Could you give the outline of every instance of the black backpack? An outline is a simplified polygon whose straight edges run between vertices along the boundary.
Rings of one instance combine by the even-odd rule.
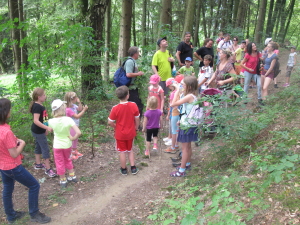
[[[126,76],[126,71],[124,70],[124,66],[128,59],[129,61],[129,59],[134,60],[131,58],[126,59],[124,62],[123,62],[121,67],[118,68],[114,75],[114,77],[113,81],[116,87],[119,87],[125,85],[125,86],[129,86],[131,82],[132,79]],[[135,69],[135,62],[134,64],[133,73]]]
[[[276,61],[273,69],[274,73],[274,78],[276,78],[281,71],[280,68],[279,58],[277,56],[275,57]]]

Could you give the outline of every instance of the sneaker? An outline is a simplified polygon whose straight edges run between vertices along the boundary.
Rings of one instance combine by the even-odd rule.
[[[70,158],[72,160],[77,160],[79,157],[74,153],[75,154],[71,153]]]
[[[172,145],[172,140],[168,140],[170,141],[165,142],[165,145],[169,146]]]
[[[70,182],[72,182],[77,183],[78,181],[76,176],[69,176],[68,178],[67,176],[67,181]]]
[[[120,171],[122,175],[127,175],[127,168],[123,169],[124,168],[120,168]]]
[[[156,144],[154,145],[152,150],[155,151],[157,151],[157,145]]]
[[[171,145],[170,147],[169,147],[163,151],[166,153],[169,153],[174,154],[178,151],[176,149],[172,149]]]
[[[39,211],[33,216],[32,215],[30,221],[33,222],[42,223],[40,224],[49,223],[51,220],[51,218],[47,216]]]
[[[291,86],[287,83],[286,83],[282,86],[284,87],[288,87]]]
[[[8,220],[8,224],[14,224],[14,222],[19,219],[20,219],[25,216],[26,212],[22,211],[15,211],[15,218],[13,220],[9,221]]]
[[[169,176],[174,177],[182,177],[186,176],[186,173],[184,172],[175,171],[169,174],[171,175]]]
[[[175,146],[175,150],[178,151],[179,150],[179,146]]]
[[[175,166],[177,170],[177,167],[181,165],[181,162],[173,162],[172,165],[174,168]]]
[[[191,165],[187,166],[186,165],[186,170],[189,170],[190,172],[191,168]],[[180,168],[180,166],[178,166],[177,165],[176,170],[179,170]]]
[[[136,166],[132,166],[131,168],[131,172],[134,176],[135,175],[139,172],[139,170]]]
[[[39,163],[41,164],[35,164],[34,169],[38,170],[41,169],[45,169],[45,164]]]
[[[79,153],[77,149],[74,151],[76,156],[79,158],[83,156],[83,154]],[[73,155],[73,152],[72,153]]]
[[[162,141],[166,142],[172,140],[170,138],[167,137],[162,139],[164,140]]]
[[[276,84],[274,84],[274,88],[278,88],[278,85]]]
[[[52,178],[57,176],[57,175],[51,168],[45,171],[46,176],[47,175]]]
[[[145,150],[145,155],[148,156],[149,154],[149,150]]]
[[[68,181],[67,180],[61,181],[63,180],[60,180],[60,184],[61,188],[66,188],[68,183]]]

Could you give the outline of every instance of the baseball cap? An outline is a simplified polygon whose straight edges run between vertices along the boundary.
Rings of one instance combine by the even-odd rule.
[[[184,60],[187,61],[192,61],[192,58],[190,57],[188,57]]]
[[[173,84],[175,80],[174,78],[168,78],[166,81],[166,85],[167,87]]]
[[[175,80],[177,83],[181,83],[182,79],[183,81],[184,76],[182,75],[177,75],[175,78]]]
[[[157,44],[159,46],[162,40],[167,40],[167,38],[165,37],[158,39]]]
[[[59,99],[57,99],[53,101],[51,105],[52,111],[54,111],[58,109],[64,104],[67,102],[65,101],[63,101]]]
[[[155,74],[150,77],[150,82],[148,83],[152,84],[155,84],[159,82],[160,82],[160,78],[159,75]]]
[[[272,39],[273,38],[266,38],[265,43],[266,46]]]

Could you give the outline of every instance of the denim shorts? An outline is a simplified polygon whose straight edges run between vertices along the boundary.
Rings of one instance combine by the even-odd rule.
[[[39,134],[35,134],[37,133],[32,132],[32,134],[35,140],[35,148],[34,153],[37,154],[42,154],[43,159],[49,159],[50,157],[50,152],[47,140],[46,134],[45,133]]]

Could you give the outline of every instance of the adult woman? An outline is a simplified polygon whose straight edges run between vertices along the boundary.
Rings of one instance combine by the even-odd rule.
[[[199,48],[196,52],[194,52],[195,57],[199,59],[200,61],[199,67],[200,67],[204,66],[203,61],[204,56],[207,55],[211,55],[214,60],[214,55],[213,46],[212,48],[214,41],[210,38],[206,38],[204,41],[203,47]],[[213,59],[210,64],[210,67],[213,67]]]
[[[7,216],[8,223],[11,224],[25,215],[25,212],[21,211],[15,211],[13,207],[12,194],[14,189],[15,181],[17,181],[22,184],[28,188],[28,198],[29,212],[32,222],[47,223],[52,219],[39,211],[38,202],[38,198],[40,186],[37,180],[22,166],[21,155],[22,150],[25,146],[25,142],[21,139],[17,139],[6,122],[10,116],[11,103],[7,98],[2,98],[0,101],[0,172],[2,177],[3,189],[3,194],[2,196],[4,209]],[[23,195],[23,192],[18,194]]]
[[[249,86],[251,79],[253,78],[257,86],[257,89],[258,101],[261,105],[262,101],[261,94],[261,79],[260,75],[257,74],[257,66],[259,62],[261,55],[257,50],[256,44],[254,43],[248,43],[247,48],[247,52],[242,62],[241,61],[242,73],[243,71],[245,77],[244,90],[245,93],[248,94]]]
[[[230,50],[221,50],[219,54],[220,60],[219,64],[218,64],[215,72],[209,82],[208,83],[207,87],[208,86],[212,83],[210,82],[215,82],[217,88],[222,88],[223,85],[229,84],[233,82],[235,78],[230,75],[231,74],[236,74],[235,70],[234,69],[230,60],[231,54],[232,54]],[[225,76],[223,75],[228,74],[228,73],[230,74]]]
[[[273,69],[278,58],[276,53],[275,52],[278,48],[278,44],[275,42],[269,42],[269,43],[267,46],[267,53],[264,58],[264,69],[263,69],[261,78],[262,80],[262,97],[265,101],[265,99],[268,94],[268,87],[270,83],[274,78],[274,71]]]

